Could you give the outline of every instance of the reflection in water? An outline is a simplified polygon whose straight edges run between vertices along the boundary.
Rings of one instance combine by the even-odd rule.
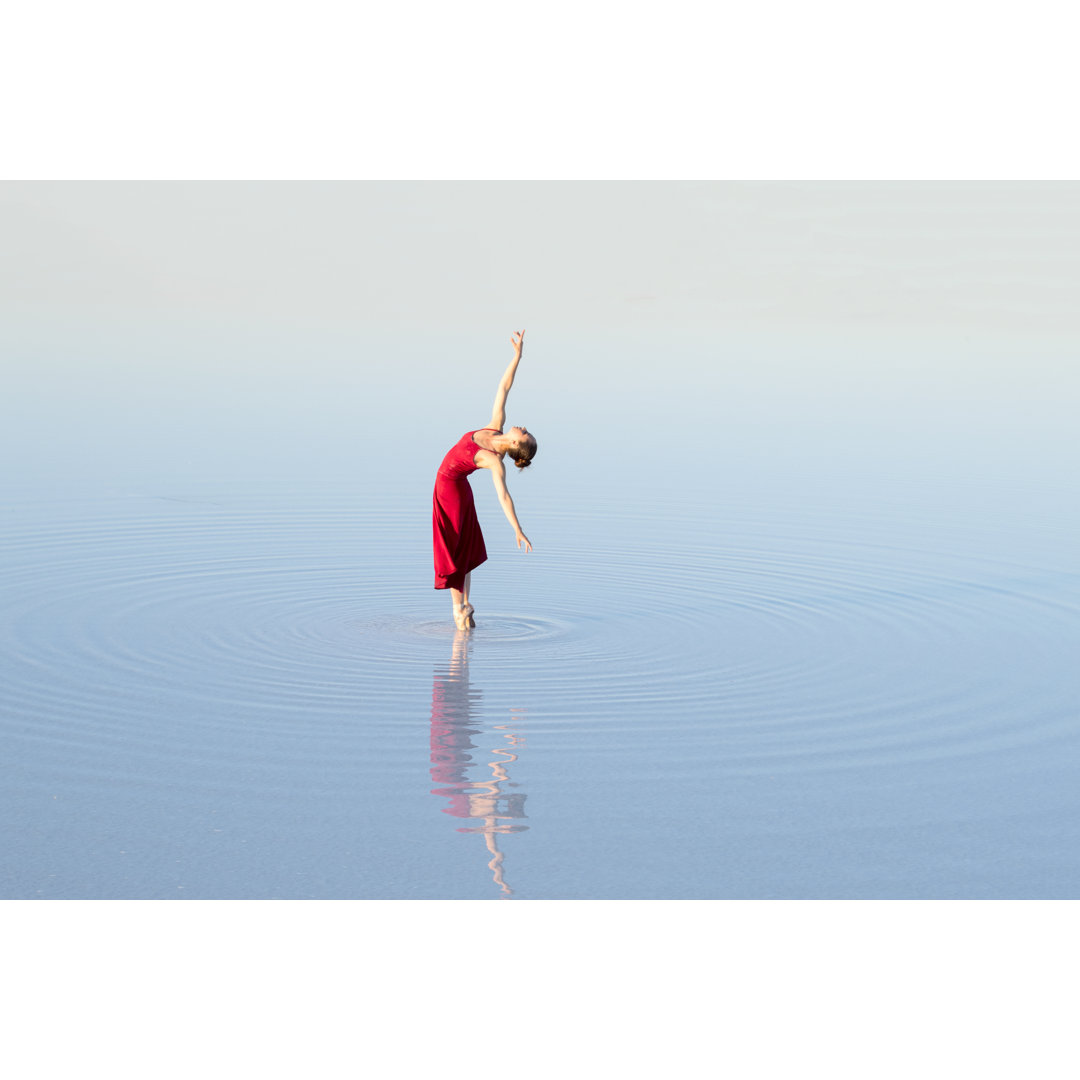
[[[492,858],[488,864],[495,882],[507,897],[513,893],[504,880],[504,854],[497,845],[497,835],[527,831],[528,826],[509,822],[526,817],[524,809],[525,794],[504,791],[502,786],[513,787],[506,767],[518,758],[512,750],[525,741],[505,725],[495,725],[493,731],[502,733],[502,742],[488,751],[495,759],[485,762],[492,774],[472,781],[468,777],[469,769],[478,766],[471,752],[478,749],[472,738],[484,734],[479,718],[480,691],[470,689],[468,674],[469,632],[458,630],[455,635],[449,667],[437,667],[434,674],[431,714],[431,777],[437,785],[431,792],[449,800],[443,812],[459,818],[482,820],[483,825],[459,828],[458,832],[482,834]]]

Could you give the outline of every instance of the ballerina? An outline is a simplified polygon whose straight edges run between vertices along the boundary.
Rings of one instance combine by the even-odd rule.
[[[532,545],[521,529],[506,483],[504,457],[509,455],[519,470],[528,467],[537,450],[536,438],[523,427],[513,427],[504,433],[506,399],[513,383],[522,352],[524,330],[513,334],[514,355],[500,382],[496,393],[490,426],[467,432],[444,457],[437,474],[433,496],[433,532],[435,588],[451,590],[454,623],[460,630],[475,626],[473,605],[469,601],[472,570],[486,561],[487,555],[468,476],[479,468],[490,470],[500,504],[515,533],[518,548],[530,553]]]

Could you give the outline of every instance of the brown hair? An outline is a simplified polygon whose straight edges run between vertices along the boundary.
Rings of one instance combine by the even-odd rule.
[[[511,448],[508,453],[518,469],[526,469],[537,452],[537,443],[535,437],[528,432],[517,448]]]

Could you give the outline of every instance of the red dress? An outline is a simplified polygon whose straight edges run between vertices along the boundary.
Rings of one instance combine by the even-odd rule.
[[[466,433],[446,455],[437,473],[433,497],[433,536],[435,589],[453,588],[463,591],[465,575],[487,560],[487,554],[468,477],[477,467],[474,463],[475,454],[482,448],[473,440],[474,431]],[[490,428],[477,430],[498,431]]]

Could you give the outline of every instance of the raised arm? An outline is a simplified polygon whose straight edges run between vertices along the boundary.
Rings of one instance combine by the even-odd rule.
[[[522,351],[524,330],[514,333],[511,340],[514,347],[514,356],[507,368],[500,382],[495,398],[490,426],[502,432],[505,421],[505,404],[509,391],[512,386]]]
[[[531,552],[533,546],[523,532],[518,521],[513,501],[507,488],[505,478],[505,468],[501,459],[494,453],[484,452],[482,465],[491,470],[495,487],[500,504],[509,522],[515,530],[517,545],[520,549],[524,541],[526,552]]]

